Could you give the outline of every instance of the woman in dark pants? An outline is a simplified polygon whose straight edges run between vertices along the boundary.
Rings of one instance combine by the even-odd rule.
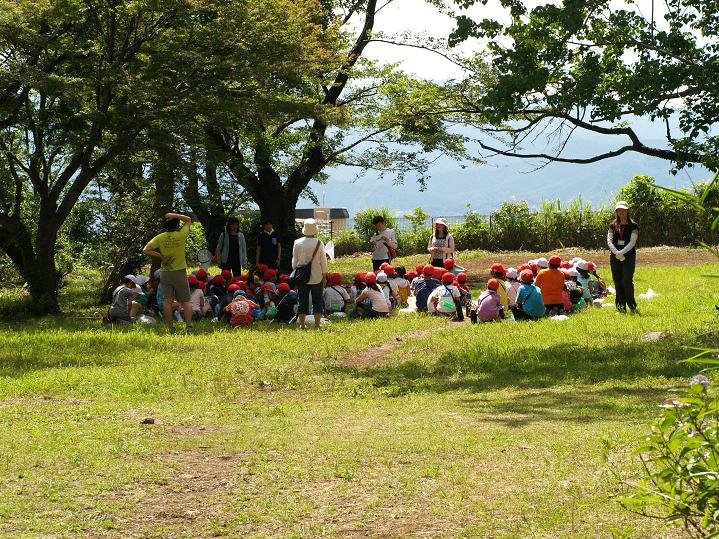
[[[626,313],[628,307],[632,314],[638,314],[636,301],[634,295],[634,285],[633,280],[636,262],[636,248],[639,226],[630,217],[628,204],[620,200],[615,207],[616,217],[609,227],[607,238],[607,243],[611,252],[610,263],[616,294],[615,304],[619,313]]]

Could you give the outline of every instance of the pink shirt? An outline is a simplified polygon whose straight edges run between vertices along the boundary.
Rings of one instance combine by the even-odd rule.
[[[491,290],[487,290],[480,295],[478,299],[477,315],[480,320],[485,322],[497,320],[499,317],[500,298],[497,292]]]

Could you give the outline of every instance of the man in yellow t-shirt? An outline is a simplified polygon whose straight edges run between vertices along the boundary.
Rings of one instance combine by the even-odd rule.
[[[190,293],[186,270],[187,266],[185,254],[185,249],[192,219],[188,216],[169,212],[165,216],[165,231],[151,239],[142,251],[146,254],[161,261],[161,269],[160,280],[164,300],[163,311],[167,323],[171,328],[173,324],[172,310],[174,299],[183,304],[185,320],[188,331],[192,331],[192,307],[190,301]],[[182,221],[183,226],[179,228]]]

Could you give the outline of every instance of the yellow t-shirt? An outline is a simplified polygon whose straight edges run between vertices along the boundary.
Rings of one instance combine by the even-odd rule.
[[[499,280],[499,287],[497,291],[499,296],[501,305],[504,309],[506,314],[508,307],[508,298],[505,281]]]
[[[165,259],[160,268],[165,271],[172,271],[186,269],[187,265],[186,261],[185,252],[186,242],[189,235],[190,228],[190,224],[186,224],[177,231],[161,233],[150,240],[149,246],[159,251]]]

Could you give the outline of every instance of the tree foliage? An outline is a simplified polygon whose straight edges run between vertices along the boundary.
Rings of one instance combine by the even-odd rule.
[[[488,18],[479,21],[462,14],[450,39],[456,44],[474,36],[487,40],[487,53],[478,57],[471,75],[457,90],[457,107],[469,122],[481,123],[486,121],[493,125],[487,132],[501,140],[495,141],[482,140],[483,149],[493,153],[518,157],[577,163],[590,163],[631,151],[672,161],[677,169],[699,163],[713,170],[719,168],[716,151],[719,140],[713,129],[719,117],[719,88],[716,84],[719,62],[718,17],[715,3],[704,0],[668,0],[662,5],[652,3],[651,11],[631,0],[618,5],[607,0],[566,0],[560,3],[542,4],[531,9],[522,0],[502,0],[509,22],[504,23]],[[567,156],[566,143],[577,129],[609,136],[618,141],[616,149],[588,156]],[[659,122],[667,146],[643,140],[631,126],[632,117],[643,117]],[[538,152],[524,149],[527,143],[536,138],[548,141],[549,150]],[[475,4],[473,0],[457,1],[463,8]]]

